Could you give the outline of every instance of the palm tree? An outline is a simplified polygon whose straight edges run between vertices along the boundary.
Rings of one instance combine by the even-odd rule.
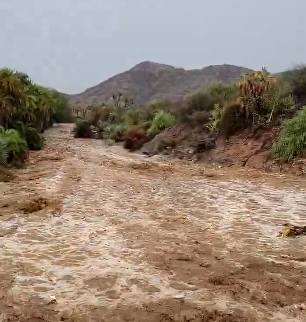
[[[259,71],[244,75],[241,80],[237,85],[241,93],[240,101],[243,106],[247,119],[251,114],[254,118],[255,113],[260,113],[264,110],[263,101],[264,97],[270,93],[274,87],[276,83],[276,79],[270,75],[268,71],[264,68],[260,71]]]
[[[14,75],[15,71],[5,68],[0,70],[0,124],[7,128],[10,122],[10,119],[18,106],[24,102],[26,95],[24,89],[24,87],[21,82],[15,74]]]

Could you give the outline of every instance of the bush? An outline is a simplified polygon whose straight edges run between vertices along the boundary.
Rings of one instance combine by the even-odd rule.
[[[286,83],[278,83],[271,92],[271,93],[264,98],[263,103],[265,105],[265,109],[268,113],[265,115],[267,123],[271,123],[271,122],[275,117],[280,116],[287,113],[289,109],[293,107],[295,103]]]
[[[214,102],[211,96],[206,91],[202,91],[186,98],[182,104],[178,107],[174,113],[179,122],[184,123],[191,123],[191,125],[202,125],[203,115],[208,121],[210,113],[214,107]],[[198,124],[197,124],[197,117],[192,115],[196,113],[200,116]]]
[[[151,134],[156,134],[165,129],[166,128],[173,126],[175,122],[175,117],[174,119],[173,115],[168,112],[161,110],[155,114],[148,132]]]
[[[127,130],[124,136],[124,147],[125,149],[129,149],[131,151],[135,151],[141,148],[145,142],[146,143],[149,140],[148,135],[147,137],[146,132],[142,127],[138,126],[133,126],[128,129]]]
[[[284,79],[290,84],[292,93],[297,102],[304,104],[306,104],[306,66],[304,65],[300,65],[302,66],[298,66],[291,70],[285,73],[284,74]]]
[[[176,108],[173,112],[176,117],[180,122],[184,123],[188,123],[192,126],[198,126],[205,127],[211,119],[212,113],[214,113],[215,107],[217,104],[221,108],[229,101],[231,101],[238,97],[238,92],[237,87],[233,84],[229,85],[225,85],[221,83],[212,83],[203,90],[186,98],[184,102]]]
[[[0,164],[3,165],[7,163],[8,156],[8,152],[6,148],[6,144],[5,144],[4,140],[1,140],[1,135],[0,137]]]
[[[92,138],[94,137],[90,121],[82,119],[77,122],[73,131],[75,139],[76,138]]]
[[[112,140],[116,142],[118,142],[122,141],[126,130],[126,126],[124,123],[120,123],[118,124],[110,124],[104,127],[100,133],[100,138],[107,140]]]
[[[0,129],[0,136],[1,148],[2,152],[1,153],[1,157],[2,161],[10,163],[20,163],[24,162],[27,156],[28,146],[27,147],[27,142],[22,138],[17,130],[13,129],[5,130],[2,126]]]
[[[237,85],[236,87],[235,83],[227,85],[220,83],[213,83],[208,86],[207,87],[205,91],[208,96],[212,99],[214,104],[224,104],[224,103],[237,97],[239,93],[238,92]]]
[[[216,103],[209,119],[209,121],[206,127],[211,132],[219,132],[220,130],[221,119],[223,110],[219,105],[219,104]]]
[[[43,147],[44,143],[44,139],[42,135],[40,134],[38,130],[21,122],[17,122],[12,125],[12,129],[13,128],[18,131],[21,137],[26,140],[29,149],[32,150],[41,150]]]
[[[297,115],[291,119],[284,122],[283,127],[280,133],[279,139],[273,144],[272,151],[274,155],[279,157],[283,161],[290,161],[295,157],[301,155],[306,147],[306,106],[300,111],[299,111]]]
[[[143,111],[134,109],[130,109],[125,113],[124,120],[127,126],[131,126],[138,125],[142,123],[145,117]]]
[[[249,122],[242,110],[242,109],[241,105],[236,102],[233,102],[226,105],[221,112],[219,124],[221,134],[225,136],[226,138],[245,128],[249,125]]]
[[[192,114],[188,116],[188,123],[192,126],[197,127],[199,126],[204,127],[210,120],[212,113],[214,113],[214,109],[213,111],[207,111],[203,110],[205,111],[196,111]]]
[[[44,143],[44,139],[42,135],[38,132],[38,130],[32,127],[25,127],[22,133],[20,133],[22,137],[26,140],[28,147],[31,150],[41,150],[43,147]]]

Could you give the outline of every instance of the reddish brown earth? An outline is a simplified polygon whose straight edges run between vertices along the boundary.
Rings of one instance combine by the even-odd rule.
[[[104,147],[100,141],[73,139],[70,125],[62,125],[46,132],[47,146],[43,151],[33,152],[30,156],[30,164],[24,169],[16,171],[16,178],[9,182],[0,183],[0,321],[50,321],[146,321],[150,322],[251,321],[306,321],[306,247],[305,238],[282,239],[276,236],[284,223],[305,224],[306,217],[305,182],[301,177],[293,177],[276,174],[263,174],[254,170],[224,168],[220,169],[174,160],[165,160],[160,157],[147,159],[141,155],[131,154],[118,147]]]
[[[156,153],[160,153],[191,161],[200,161],[203,163],[235,168],[245,167],[249,169],[255,169],[267,172],[282,173],[286,173],[301,176],[306,173],[306,155],[290,163],[282,163],[271,157],[271,148],[273,143],[278,137],[279,128],[260,129],[255,133],[247,129],[241,133],[232,136],[226,140],[220,136],[216,139],[203,131],[203,129],[193,129],[183,126],[177,126],[163,132],[155,138],[155,142],[149,142],[142,148],[142,152],[152,155]],[[158,152],[157,149],[161,140],[165,142],[166,148]],[[209,146],[213,146],[211,149],[203,148],[200,152],[197,147],[204,143]],[[215,146],[211,144],[215,141]]]

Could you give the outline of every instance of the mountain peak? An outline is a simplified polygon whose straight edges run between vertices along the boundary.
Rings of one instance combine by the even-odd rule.
[[[152,70],[169,69],[174,69],[176,68],[170,65],[162,64],[150,61],[144,61],[142,62],[137,64],[129,70]]]
[[[188,70],[150,61],[143,61],[126,71],[116,75],[105,81],[79,94],[71,95],[69,100],[70,104],[87,104],[107,102],[111,100],[112,95],[120,91],[126,96],[133,99],[137,105],[144,105],[153,100],[160,99],[174,100],[176,101],[181,99],[187,94],[191,94],[201,89],[210,83],[216,81],[226,83],[238,80],[242,75],[252,70],[246,68],[232,65],[213,65],[205,67],[202,69],[192,70]]]

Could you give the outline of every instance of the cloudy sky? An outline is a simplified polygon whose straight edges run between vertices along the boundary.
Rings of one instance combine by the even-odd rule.
[[[188,69],[201,68],[208,65],[228,63],[253,68],[259,68],[264,64],[273,73],[306,61],[306,1],[300,0],[136,0],[0,0],[0,37],[2,45],[0,51],[0,65],[21,70],[29,74],[35,81],[67,93],[78,93],[96,84],[145,60],[168,64]]]

